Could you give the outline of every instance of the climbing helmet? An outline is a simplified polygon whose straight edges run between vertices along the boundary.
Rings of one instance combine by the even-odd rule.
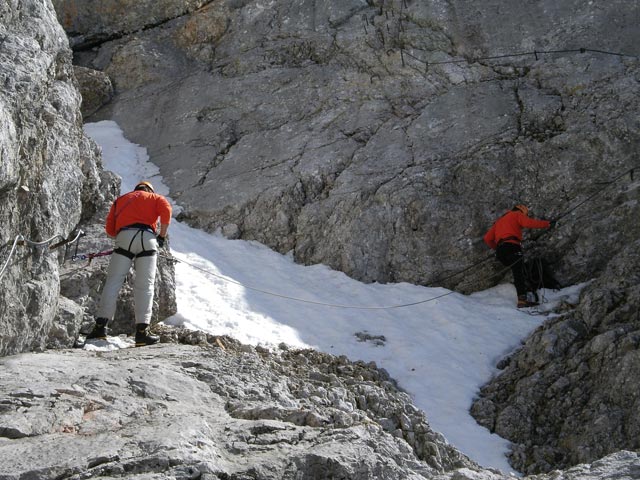
[[[146,181],[140,181],[136,186],[134,190],[146,190],[150,192],[150,193],[154,193],[155,192],[153,186],[150,182]]]
[[[529,210],[527,206],[523,204],[519,204],[514,206],[513,210],[518,210],[524,214],[524,215],[528,216],[529,212]]]

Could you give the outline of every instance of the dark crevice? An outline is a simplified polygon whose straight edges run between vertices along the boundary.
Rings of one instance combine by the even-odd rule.
[[[136,30],[119,32],[109,35],[100,35],[94,36],[89,40],[74,44],[75,41],[83,37],[85,35],[74,32],[68,32],[72,47],[73,52],[83,52],[88,51],[103,44],[121,39],[128,36],[138,34],[164,25],[190,14],[195,13],[192,11],[187,11],[185,12],[170,18],[164,19],[157,22],[142,26],[142,27]],[[212,3],[215,0],[211,0],[208,2],[203,4],[198,10]]]

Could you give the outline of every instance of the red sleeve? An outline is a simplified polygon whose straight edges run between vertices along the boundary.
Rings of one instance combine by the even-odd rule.
[[[495,223],[488,232],[484,235],[483,239],[485,243],[488,246],[492,249],[496,249],[497,247],[497,243],[495,237]]]
[[[521,214],[520,217],[520,223],[522,227],[537,229],[548,228],[550,227],[550,222],[547,220],[541,220],[533,219]]]
[[[170,224],[172,211],[172,208],[169,202],[163,196],[159,195],[157,197],[157,208],[160,219],[161,224],[166,224],[166,225]]]

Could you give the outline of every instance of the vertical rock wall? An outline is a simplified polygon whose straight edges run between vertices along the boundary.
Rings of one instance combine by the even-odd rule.
[[[82,120],[79,112],[80,98],[74,83],[71,55],[65,33],[57,21],[50,1],[13,0],[0,4],[0,148],[2,158],[0,162],[0,262],[6,265],[0,288],[0,355],[42,348],[58,306],[58,260],[56,252],[49,251],[48,245],[37,247],[19,245],[10,257],[11,248],[17,236],[39,242],[58,236],[51,244],[70,235],[81,219],[83,202],[97,197],[98,173],[96,147],[82,134]]]
[[[65,298],[59,300],[60,284],[59,268],[64,259],[64,248],[49,249],[61,240],[74,237],[80,228],[90,231],[95,224],[96,238],[107,240],[100,225],[110,201],[117,192],[118,183],[112,175],[103,172],[98,147],[83,134],[80,108],[81,100],[74,74],[72,55],[65,32],[59,24],[50,0],[11,0],[0,3],[0,222],[0,335],[0,356],[19,352],[40,350],[48,346],[69,346],[77,335],[84,317],[88,317],[98,289],[85,296],[89,277],[96,275],[96,285],[104,278],[104,271],[85,269],[87,276],[73,289],[66,280],[65,294],[73,297],[75,302]],[[175,307],[175,296],[165,295],[156,310],[171,314]],[[161,269],[162,284],[172,284],[172,268]],[[127,307],[123,315],[129,320]]]

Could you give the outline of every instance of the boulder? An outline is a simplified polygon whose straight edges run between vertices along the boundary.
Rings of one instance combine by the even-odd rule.
[[[89,117],[110,101],[113,96],[113,86],[108,76],[102,72],[95,70],[76,66],[74,71],[82,98],[81,110],[83,117]]]
[[[230,339],[207,336],[196,332],[169,330],[162,334],[162,344],[151,347],[123,349],[98,353],[85,350],[49,352],[2,358],[3,384],[0,402],[7,407],[0,410],[0,477],[44,479],[56,477],[155,478],[159,479],[192,478],[213,479],[218,478],[291,479],[295,478],[406,479],[428,478],[460,468],[482,470],[429,428],[425,417],[382,371],[370,365],[309,351],[270,352],[242,345]],[[170,344],[176,337],[195,346]]]

